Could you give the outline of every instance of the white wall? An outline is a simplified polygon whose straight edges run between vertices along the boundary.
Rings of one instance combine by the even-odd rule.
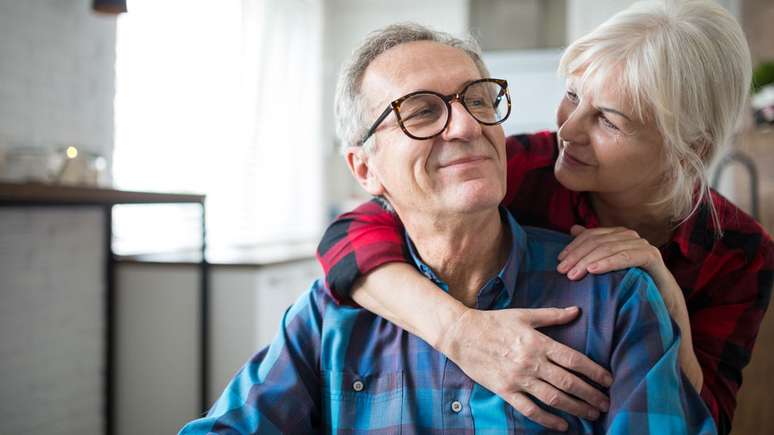
[[[637,0],[567,0],[567,33],[568,41],[572,41],[586,34],[613,15],[632,4]]]
[[[112,152],[115,43],[115,17],[95,14],[91,10],[91,0],[41,0],[25,1],[1,0],[0,6],[0,143],[12,147],[22,146],[79,145],[84,149],[102,154],[110,161]]]

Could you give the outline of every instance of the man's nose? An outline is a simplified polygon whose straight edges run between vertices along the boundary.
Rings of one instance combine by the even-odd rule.
[[[448,141],[453,140],[459,140],[470,141],[480,136],[482,132],[481,125],[465,108],[459,101],[453,101],[451,104],[450,118],[447,127],[442,134],[443,139]]]

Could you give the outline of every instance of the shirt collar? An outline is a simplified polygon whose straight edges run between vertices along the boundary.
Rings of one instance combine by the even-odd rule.
[[[483,309],[503,308],[509,305],[514,295],[518,275],[522,259],[526,257],[527,240],[525,231],[516,221],[507,209],[500,207],[499,209],[502,221],[507,222],[508,233],[505,237],[510,237],[510,250],[507,260],[497,275],[491,278],[478,292],[476,308]],[[425,276],[448,293],[448,285],[428,266],[422,261],[408,233],[404,233],[410,255],[416,266]]]

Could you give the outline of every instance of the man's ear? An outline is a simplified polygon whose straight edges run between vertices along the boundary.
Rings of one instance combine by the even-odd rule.
[[[381,196],[385,194],[385,189],[376,173],[372,169],[370,165],[369,154],[360,146],[357,147],[353,146],[348,148],[345,153],[345,157],[349,168],[354,177],[361,186],[370,194],[374,196]]]

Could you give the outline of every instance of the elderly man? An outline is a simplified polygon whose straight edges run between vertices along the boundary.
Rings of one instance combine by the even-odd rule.
[[[520,227],[509,213],[498,206],[505,194],[505,137],[500,125],[511,111],[506,81],[489,78],[475,45],[414,25],[395,25],[371,35],[342,74],[337,93],[337,119],[350,170],[363,188],[397,213],[405,224],[407,242],[416,265],[428,278],[467,305],[481,309],[530,308],[573,305],[582,311],[577,322],[547,329],[543,332],[611,370],[615,378],[607,381],[609,400],[598,392],[602,414],[567,396],[586,420],[541,404],[541,408],[563,416],[567,429],[584,433],[714,433],[715,425],[697,393],[681,375],[677,363],[679,339],[656,288],[648,276],[637,269],[569,281],[556,271],[556,257],[568,241],[567,236],[544,230]],[[516,411],[509,403],[474,382],[454,364],[425,342],[387,321],[360,308],[336,305],[319,280],[286,312],[275,342],[255,355],[238,373],[206,417],[189,423],[181,433],[265,433],[360,432],[541,433],[548,430]]]

